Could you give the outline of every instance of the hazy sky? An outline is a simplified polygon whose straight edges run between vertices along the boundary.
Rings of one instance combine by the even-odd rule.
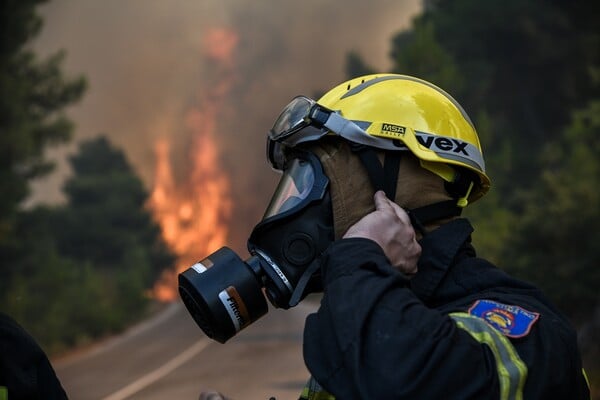
[[[117,146],[124,149],[131,162],[148,186],[152,185],[154,166],[153,144],[159,137],[168,137],[173,142],[172,157],[176,169],[185,169],[187,135],[184,119],[190,110],[202,106],[202,99],[219,78],[205,50],[207,33],[215,29],[225,29],[237,33],[238,39],[233,65],[228,67],[233,82],[216,123],[216,136],[222,167],[231,177],[235,216],[248,219],[238,234],[243,238],[261,215],[278,177],[269,168],[264,158],[265,134],[283,106],[296,94],[314,95],[344,80],[345,57],[349,51],[357,51],[368,64],[383,72],[391,65],[388,55],[392,35],[407,27],[421,6],[419,0],[307,0],[299,2],[276,0],[54,0],[40,8],[45,24],[33,46],[42,56],[64,48],[68,52],[64,70],[71,75],[82,74],[88,79],[89,88],[81,102],[68,111],[76,126],[75,141],[105,132]],[[60,187],[67,169],[63,160],[56,174],[35,186],[35,200],[56,201],[60,196]],[[52,152],[60,159],[65,159],[63,150]]]

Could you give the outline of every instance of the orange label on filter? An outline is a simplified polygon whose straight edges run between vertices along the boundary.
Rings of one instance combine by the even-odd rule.
[[[227,311],[237,332],[244,328],[250,324],[250,317],[246,307],[235,287],[230,286],[219,293],[219,298]]]

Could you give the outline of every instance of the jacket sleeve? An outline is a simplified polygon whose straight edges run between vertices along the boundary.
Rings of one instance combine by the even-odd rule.
[[[459,328],[452,318],[434,309],[427,308],[408,287],[408,279],[390,265],[381,248],[372,240],[355,238],[334,242],[323,256],[322,267],[324,293],[319,310],[307,318],[304,333],[304,359],[311,374],[326,390],[341,399],[461,398],[500,399],[500,387],[495,358],[488,345],[479,342],[464,329]]]

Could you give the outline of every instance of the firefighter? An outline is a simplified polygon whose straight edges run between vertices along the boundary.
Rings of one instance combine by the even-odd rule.
[[[464,207],[485,195],[490,185],[477,132],[466,112],[448,93],[424,80],[397,74],[377,74],[352,79],[331,89],[318,102],[299,95],[281,113],[268,137],[268,158],[275,168],[284,171],[294,158],[306,162],[316,156],[329,182],[328,191],[333,218],[334,240],[321,255],[319,264],[323,295],[318,311],[308,316],[304,331],[304,360],[312,376],[301,394],[302,399],[574,399],[588,399],[590,395],[580,358],[575,332],[565,317],[533,285],[515,279],[482,258],[478,258],[471,243],[472,225],[459,215]]]
[[[377,74],[352,79],[331,89],[318,101],[299,95],[285,107],[267,137],[267,156],[272,166],[283,173],[262,221],[255,227],[247,243],[251,253],[260,258],[267,285],[265,291],[272,303],[284,308],[293,307],[309,293],[323,291],[319,310],[307,317],[304,330],[303,357],[311,376],[300,399],[590,399],[589,388],[581,363],[575,331],[564,316],[533,285],[515,279],[482,258],[478,258],[471,243],[472,225],[460,216],[463,208],[484,196],[491,186],[477,133],[465,110],[447,93],[427,81],[399,74]],[[207,331],[224,342],[242,328],[237,310]],[[246,301],[245,314],[257,307],[256,283],[252,277],[229,286],[244,288]],[[205,277],[203,269],[189,272],[190,282]],[[247,271],[240,261],[227,266],[226,271]],[[211,309],[200,321],[202,325],[220,315]],[[224,278],[215,270],[219,285]],[[199,292],[188,284],[189,294]]]
[[[0,312],[0,400],[18,400],[23,399],[32,400],[36,399],[45,400],[66,400],[67,396],[46,354],[33,337],[14,320],[9,316]]]

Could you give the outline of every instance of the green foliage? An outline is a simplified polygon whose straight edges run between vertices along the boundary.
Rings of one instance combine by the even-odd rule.
[[[139,275],[139,279],[145,289],[151,285],[162,270],[172,265],[174,260],[161,238],[160,230],[144,206],[148,196],[141,181],[135,174],[121,151],[114,148],[104,136],[81,143],[79,154],[70,159],[74,175],[66,182],[65,191],[68,201],[68,206],[60,216],[62,228],[57,237],[58,247],[61,253],[81,262],[90,262],[96,267],[114,271],[138,268],[145,273]]]
[[[416,20],[414,30],[398,33],[393,39],[391,56],[394,62],[396,71],[405,74],[420,77],[440,86],[451,93],[458,93],[464,87],[464,79],[460,74],[457,66],[450,53],[445,50],[436,39],[433,22]]]
[[[600,249],[598,245],[600,218],[600,193],[596,185],[600,176],[600,162],[597,157],[600,152],[600,100],[594,100],[584,109],[574,113],[573,121],[560,140],[545,146],[542,159],[543,172],[533,188],[522,195],[523,210],[518,216],[513,231],[502,250],[501,258],[512,261],[506,265],[508,271],[522,278],[535,282],[580,328],[580,343],[585,365],[596,388],[598,387],[600,346],[600,296],[598,292],[600,285]]]
[[[14,235],[20,240],[13,248],[12,277],[0,296],[4,310],[30,331],[48,351],[55,352],[122,329],[145,312],[149,303],[147,293],[162,270],[172,265],[174,258],[162,240],[159,229],[144,207],[147,195],[140,180],[134,173],[122,152],[114,147],[103,136],[82,143],[79,152],[71,158],[73,174],[66,184],[68,205],[51,208],[39,207],[19,214]]]
[[[600,248],[597,243],[600,223],[600,193],[595,184],[600,176],[600,163],[597,158],[600,153],[600,101],[596,100],[583,110],[574,113],[573,123],[567,128],[561,140],[548,144],[544,150],[542,161],[544,168],[540,180],[531,191],[523,194],[523,210],[513,235],[504,248],[505,258],[515,262],[508,268],[520,276],[537,282],[572,317],[580,320],[600,306],[600,296],[597,291],[600,286]]]
[[[90,266],[81,266],[58,255],[53,248],[37,248],[21,262],[22,269],[27,269],[29,273],[16,275],[4,297],[6,308],[13,318],[21,322],[46,350],[52,353],[86,341],[93,336],[97,336],[114,327],[105,327],[102,315],[110,315],[111,310],[107,308],[105,286]]]
[[[78,100],[84,91],[85,85],[83,78],[65,78],[60,69],[65,54],[60,52],[44,60],[39,60],[27,47],[28,42],[37,35],[41,27],[41,20],[35,13],[35,6],[42,1],[14,1],[3,1],[0,5],[0,24],[2,31],[0,39],[0,194],[0,242],[8,240],[14,225],[15,214],[19,205],[28,196],[28,182],[49,172],[53,165],[44,158],[43,150],[50,145],[63,143],[69,139],[72,128],[70,121],[64,116],[63,109]]]
[[[93,335],[95,322],[104,311],[101,300],[104,286],[95,276],[89,265],[79,265],[73,261],[58,254],[55,246],[54,227],[54,210],[40,207],[34,210],[21,214],[16,229],[16,233],[21,241],[14,264],[16,268],[9,285],[1,294],[3,310],[26,327],[40,342],[49,351],[61,350],[66,346],[80,342],[84,336]]]

